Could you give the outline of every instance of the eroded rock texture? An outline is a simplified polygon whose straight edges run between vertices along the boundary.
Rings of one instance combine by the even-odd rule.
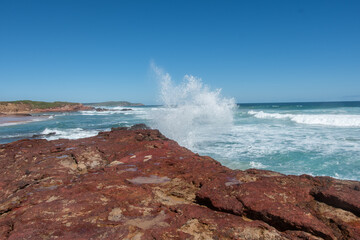
[[[327,177],[288,176],[273,172],[257,170],[237,171],[228,169],[209,157],[203,157],[195,154],[163,136],[159,131],[145,129],[140,126],[130,129],[118,128],[87,139],[50,141],[44,140],[23,140],[0,146],[0,239],[360,239],[360,183],[353,181],[342,181]]]

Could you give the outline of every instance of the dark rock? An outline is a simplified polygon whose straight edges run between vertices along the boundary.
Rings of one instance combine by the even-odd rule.
[[[0,116],[5,117],[27,117],[32,116],[31,114],[23,113],[1,113],[0,111]]]
[[[15,116],[22,117],[33,116],[31,114],[21,113],[16,113],[12,115]]]
[[[360,183],[355,181],[344,181],[327,177],[295,176],[288,176],[274,172],[252,169],[244,171],[228,169],[211,158],[197,155],[166,138],[157,130],[150,130],[144,125],[139,125],[129,128],[117,128],[90,138],[75,140],[62,139],[53,141],[47,141],[42,139],[22,140],[0,146],[0,239],[206,239],[360,239],[359,196]]]
[[[113,109],[99,108],[95,108],[95,111],[101,112],[108,111],[118,111]]]
[[[111,128],[111,131],[118,131],[129,130],[129,127],[115,127]],[[101,132],[101,134],[104,134],[108,132],[106,132]]]
[[[49,132],[51,133],[43,134],[35,134],[30,138],[39,138],[52,136],[56,135],[56,132]]]
[[[102,108],[95,108],[95,111],[101,112],[106,111],[108,111],[108,109]]]
[[[140,123],[142,124],[136,124],[130,127],[129,130],[144,130],[149,129],[151,128],[146,125],[147,124]]]
[[[95,108],[95,111],[101,112],[106,111],[119,111],[117,110],[113,109],[99,108]],[[126,108],[122,109],[120,111],[132,111],[132,109]]]
[[[151,128],[146,125],[147,124],[140,123],[142,124],[136,124],[130,127],[115,127],[111,128],[111,131],[116,131],[131,130],[144,130],[149,129]]]

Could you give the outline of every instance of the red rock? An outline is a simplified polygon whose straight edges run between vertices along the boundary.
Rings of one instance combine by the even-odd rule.
[[[17,102],[0,102],[0,116],[32,116],[29,114],[33,113],[50,112],[69,112],[78,111],[95,110],[95,108],[91,106],[86,106],[80,103],[64,103],[49,105],[47,105],[51,107],[45,108],[36,108],[37,105],[34,106],[32,101],[21,101]],[[47,102],[41,102],[45,104]]]
[[[91,106],[86,106],[82,104],[76,104],[72,105],[66,105],[62,107],[51,108],[43,109],[33,109],[29,112],[34,113],[51,112],[72,112],[81,111],[94,110],[95,108]]]
[[[338,180],[327,177],[295,176],[288,176],[274,172],[251,169],[246,171],[230,170],[209,157],[205,157],[195,154],[162,135],[159,131],[146,129],[146,126],[136,126],[132,128],[118,128],[87,139],[49,141],[37,139],[30,140],[26,139],[0,146],[0,239],[200,239],[360,239],[359,194],[359,182]]]

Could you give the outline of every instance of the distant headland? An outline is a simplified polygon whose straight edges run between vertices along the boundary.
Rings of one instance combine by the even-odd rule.
[[[86,110],[91,110],[94,108],[89,106],[85,106],[81,103],[65,102],[60,101],[52,102],[35,101],[27,100],[21,100],[17,101],[6,101],[0,102],[0,114],[5,115],[13,115],[26,114],[46,112],[68,112]]]
[[[36,113],[49,112],[72,112],[77,111],[96,110],[95,107],[98,106],[143,106],[143,103],[133,103],[125,101],[114,101],[94,103],[79,103],[59,101],[51,102],[38,101],[24,100],[20,100],[16,101],[0,101],[0,115],[20,115]]]

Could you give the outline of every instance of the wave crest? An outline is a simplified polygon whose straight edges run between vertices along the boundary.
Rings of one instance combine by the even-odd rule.
[[[182,145],[192,149],[197,142],[202,141],[201,136],[210,133],[217,134],[226,129],[230,129],[233,124],[233,115],[236,105],[234,99],[225,98],[221,96],[221,90],[219,89],[212,91],[207,86],[202,83],[201,79],[190,75],[185,75],[182,82],[177,85],[173,82],[170,75],[154,65],[153,69],[157,76],[161,82],[160,98],[164,106],[153,112],[154,127],[157,128],[167,136],[175,140]]]
[[[288,119],[294,122],[302,124],[316,125],[320,125],[340,127],[360,127],[360,115],[354,115],[320,114],[290,114],[272,113],[268,113],[261,111],[255,111],[251,110],[247,113],[257,118],[262,119]]]
[[[44,139],[50,140],[54,140],[62,138],[65,139],[74,139],[85,138],[95,136],[99,133],[95,130],[85,130],[81,128],[61,129],[53,129],[47,128],[40,133],[44,135]]]

